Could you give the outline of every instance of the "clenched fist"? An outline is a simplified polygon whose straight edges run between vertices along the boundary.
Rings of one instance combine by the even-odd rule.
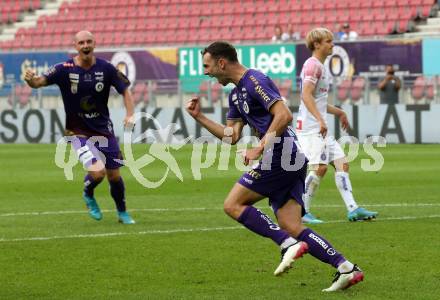
[[[32,82],[32,81],[35,76],[35,74],[32,69],[27,69],[25,73],[24,80],[28,83]]]
[[[194,118],[196,118],[200,113],[201,108],[200,104],[200,100],[197,96],[196,98],[193,98],[187,102],[186,109],[189,114]]]

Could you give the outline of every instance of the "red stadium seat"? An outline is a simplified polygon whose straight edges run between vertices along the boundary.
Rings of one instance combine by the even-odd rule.
[[[288,0],[264,1],[243,0],[236,2],[231,1],[189,0],[129,0],[125,1],[113,0],[100,1],[80,0],[62,2],[57,15],[40,17],[34,34],[45,35],[74,34],[76,28],[80,27],[95,31],[97,36],[107,32],[112,33],[115,37],[129,31],[132,36],[122,37],[113,41],[106,37],[107,46],[111,46],[113,42],[121,45],[120,40],[126,40],[131,46],[143,40],[133,32],[140,31],[152,31],[167,32],[166,36],[158,34],[153,43],[178,44],[205,42],[217,36],[248,42],[269,40],[275,25],[280,23],[284,28],[291,22],[303,35],[314,26],[323,26],[334,28],[336,24],[348,23],[362,35],[387,35],[394,29],[389,23],[397,24],[397,31],[405,33],[408,29],[408,21],[418,16],[426,18],[430,12],[435,0],[361,0],[315,1],[292,1]],[[0,22],[8,22],[17,20],[23,12],[30,8],[34,9],[46,3],[39,0],[14,0],[15,5],[0,5]],[[200,34],[167,34],[170,32],[187,28],[202,30]],[[23,46],[30,48],[48,44],[47,41],[35,39],[35,44],[32,39],[30,46],[27,40]],[[217,33],[219,27],[226,27],[230,30]],[[53,47],[62,45],[71,46],[62,41]],[[261,31],[262,26],[266,29]]]
[[[352,84],[351,91],[351,100],[354,102],[356,102],[360,100],[363,95],[364,90],[366,81],[365,78],[361,77],[356,77],[353,82]]]
[[[411,90],[411,94],[414,99],[415,100],[417,101],[422,99],[424,97],[425,89],[425,84],[426,86],[425,78],[422,76],[420,76],[416,78],[416,79]]]
[[[337,99],[340,101],[344,101],[348,98],[350,89],[352,83],[351,79],[347,78],[349,79],[344,79],[338,86],[337,95]]]

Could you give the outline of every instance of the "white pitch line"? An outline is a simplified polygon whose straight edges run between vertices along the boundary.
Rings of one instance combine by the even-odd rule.
[[[169,212],[192,211],[221,210],[221,207],[192,207],[194,208],[188,207],[190,208],[144,208],[146,209],[138,208],[129,209],[129,211],[134,212]],[[18,212],[6,213],[0,214],[0,217],[32,216],[56,215],[73,214],[84,214],[88,212],[86,210],[76,211],[54,211],[32,212]],[[391,203],[389,204],[366,204],[360,206],[367,207],[429,207],[440,207],[440,203]],[[315,208],[336,208],[345,207],[344,205],[314,205]],[[267,206],[258,206],[258,208],[263,209],[268,208]],[[114,212],[114,210],[102,210],[102,212]]]
[[[180,233],[199,232],[222,231],[229,230],[246,229],[242,226],[233,226],[229,227],[223,227],[201,228],[176,229],[164,230],[154,230],[135,232],[112,232],[108,233],[86,234],[59,236],[34,237],[14,238],[11,239],[3,238],[0,239],[0,243],[12,242],[35,241],[44,241],[62,239],[96,238],[107,237],[119,236],[142,235],[167,234]],[[383,221],[415,220],[420,219],[429,219],[440,218],[440,215],[430,215],[426,216],[406,216],[396,217],[380,218],[376,220],[372,221],[367,221],[364,223]],[[325,226],[325,224],[338,223],[346,223],[349,221],[345,220],[334,220],[324,221],[326,222],[317,226]]]

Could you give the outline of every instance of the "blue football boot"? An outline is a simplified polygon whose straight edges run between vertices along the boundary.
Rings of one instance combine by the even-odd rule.
[[[83,198],[85,202],[89,212],[89,214],[93,219],[98,220],[98,221],[102,219],[102,214],[98,205],[95,198],[89,196],[84,193],[83,196]]]
[[[135,224],[135,222],[131,216],[130,216],[128,212],[124,211],[125,212],[119,212],[118,210],[118,219],[120,223],[125,224]]]
[[[375,219],[378,214],[378,212],[369,211],[361,207],[359,207],[353,211],[348,213],[347,216],[349,221],[368,220]]]
[[[306,213],[302,218],[302,223],[307,224],[318,224],[323,223],[323,221],[317,218],[312,214],[310,213]]]

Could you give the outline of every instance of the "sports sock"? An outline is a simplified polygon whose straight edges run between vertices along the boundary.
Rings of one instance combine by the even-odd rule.
[[[353,270],[354,264],[348,261],[344,261],[346,262],[341,263],[337,268],[340,273],[345,273],[349,272]]]
[[[240,216],[237,221],[244,225],[248,229],[259,235],[272,239],[276,243],[284,248],[296,243],[296,240],[290,236],[287,232],[283,230],[275,223],[265,214],[258,209],[252,206],[247,206]]]
[[[358,206],[353,196],[351,182],[349,178],[349,174],[346,172],[335,172],[335,182],[348,211],[351,212],[355,210]]]
[[[340,253],[336,251],[330,243],[320,236],[315,232],[309,228],[304,229],[297,238],[302,241],[307,243],[309,247],[309,254],[310,254],[321,261],[330,264],[336,268],[342,263],[347,260],[343,257]]]
[[[86,175],[84,178],[84,191],[87,196],[92,197],[94,196],[94,188],[102,182],[102,178],[101,180],[95,180],[90,174],[86,174]]]
[[[315,193],[319,186],[321,178],[319,176],[318,177],[314,171],[311,171],[306,178],[305,183],[305,191],[303,195],[303,199],[305,211],[309,214],[310,210],[311,201]]]
[[[109,181],[110,187],[110,191],[111,195],[114,200],[116,207],[119,212],[123,212],[126,211],[125,196],[125,188],[124,183],[122,177],[120,177],[118,181]]]

